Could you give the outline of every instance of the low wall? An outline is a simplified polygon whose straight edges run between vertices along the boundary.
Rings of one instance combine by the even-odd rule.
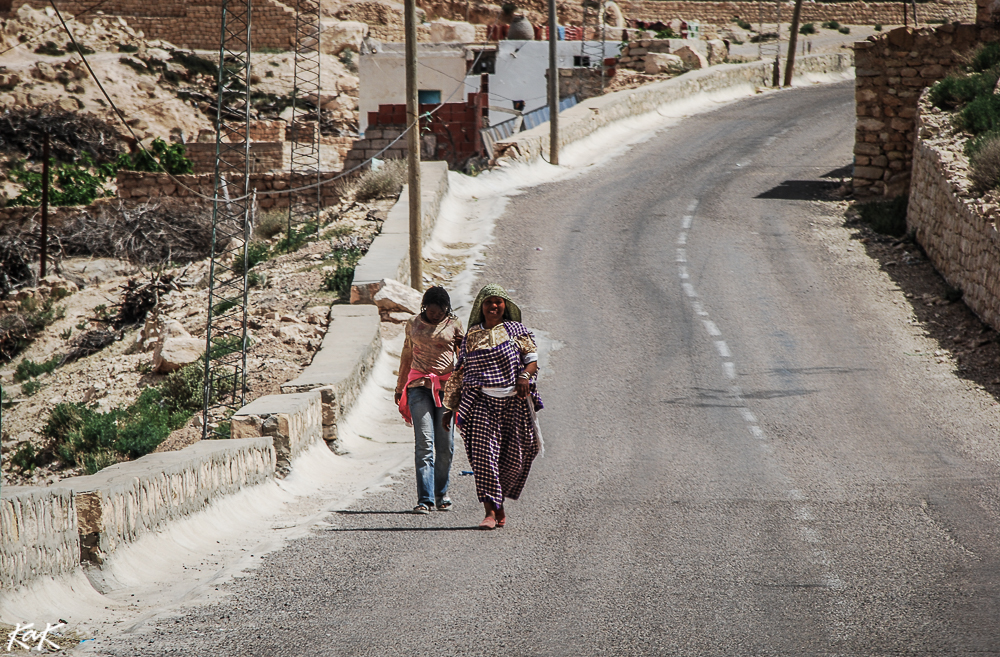
[[[562,148],[589,135],[617,121],[654,111],[662,105],[706,93],[741,87],[770,87],[773,70],[771,62],[754,62],[746,64],[721,65],[690,72],[678,77],[633,89],[620,91],[589,99],[560,113],[559,143]],[[505,141],[497,142],[493,148],[498,160],[505,159],[530,162],[544,156],[548,160],[549,146],[549,124],[547,122]],[[824,54],[796,58],[795,75],[847,73],[852,65],[852,58],[845,54]]]
[[[233,416],[231,437],[235,439],[266,436],[272,439],[276,455],[276,470],[279,476],[285,476],[290,470],[292,460],[323,438],[323,415],[320,392],[306,392],[296,394],[270,395],[258,398],[242,408]]]
[[[854,44],[856,68],[856,103],[855,166],[853,176],[853,187],[856,198],[891,197],[909,193],[918,97],[923,90],[941,79],[962,61],[962,57],[978,44],[1000,39],[992,27],[949,24],[934,28],[899,28]]]
[[[968,161],[961,149],[963,144],[950,135],[943,124],[951,118],[935,109],[927,101],[925,92],[920,101],[918,117],[918,134],[913,155],[912,183],[910,187],[907,223],[931,262],[950,285],[962,291],[965,304],[986,323],[996,330],[1000,330],[1000,237],[996,225],[997,206],[995,196],[990,201],[974,198],[970,191],[970,184],[965,173]]]
[[[40,577],[56,577],[72,571],[80,563],[80,541],[77,529],[77,514],[72,492],[68,488],[4,487],[0,494],[0,591],[9,591],[24,585]]]
[[[211,198],[214,191],[214,174],[168,176],[167,174],[120,171],[117,175],[118,197],[135,202],[143,202],[160,197],[196,198],[190,190]],[[290,194],[282,190],[304,186],[316,182],[316,176],[307,176],[300,174],[284,173],[251,174],[249,186],[259,192],[277,192],[258,197],[259,206],[265,209],[273,207],[288,207]],[[334,184],[330,183],[321,186],[323,207],[335,205],[340,199]],[[320,175],[325,180],[331,180],[340,174],[333,172],[325,172]],[[236,187],[241,187],[241,180],[235,179],[232,184]],[[189,189],[179,186],[175,179],[186,185]]]
[[[170,521],[202,509],[214,499],[263,482],[274,476],[276,461],[275,451],[270,438],[249,438],[239,440],[202,441],[179,451],[150,454],[135,461],[113,465],[93,475],[63,480],[60,485],[71,490],[75,498],[83,558],[99,564],[116,550]]]
[[[332,307],[329,326],[320,348],[314,356],[311,364],[302,371],[299,376],[281,386],[283,395],[275,398],[275,404],[285,397],[289,398],[289,408],[295,396],[301,394],[319,395],[321,407],[322,438],[331,442],[337,439],[337,426],[341,418],[352,408],[369,373],[381,349],[380,317],[376,306],[357,306],[337,305]],[[238,415],[244,414],[246,407]]]
[[[287,169],[284,157],[284,146],[283,142],[254,142],[250,143],[251,171],[257,173],[265,173]],[[194,142],[186,145],[186,155],[192,162],[194,174],[214,174],[216,161],[217,144],[213,143]]]

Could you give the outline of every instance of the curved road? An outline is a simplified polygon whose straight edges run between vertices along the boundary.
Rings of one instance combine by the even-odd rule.
[[[547,455],[536,463],[522,500],[511,504],[509,527],[489,533],[471,530],[481,517],[469,477],[455,476],[456,511],[419,517],[398,512],[413,505],[410,477],[332,517],[330,526],[267,557],[260,569],[229,585],[234,596],[106,646],[107,654],[330,655],[1000,655],[1000,571],[997,410],[924,362],[908,357],[918,333],[886,315],[889,299],[817,234],[823,204],[811,200],[830,183],[821,176],[850,163],[853,140],[853,82],[759,96],[690,118],[583,177],[531,189],[510,201],[487,254],[482,279],[514,287],[528,322],[562,343],[542,384]]]

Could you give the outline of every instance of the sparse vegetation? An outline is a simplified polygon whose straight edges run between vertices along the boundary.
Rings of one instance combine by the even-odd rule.
[[[906,234],[906,221],[908,197],[904,196],[899,196],[889,201],[873,201],[857,205],[857,207],[861,220],[872,228],[875,232],[900,237]]]
[[[778,34],[775,32],[767,32],[755,34],[751,37],[750,42],[753,43],[759,43],[778,40]]]
[[[32,442],[24,441],[11,457],[11,463],[23,473],[31,473],[38,467],[36,451]]]
[[[828,20],[821,23],[821,27],[826,29],[837,30],[841,27],[839,22],[836,20]]]
[[[141,149],[130,155],[124,154],[120,155],[116,163],[116,169],[147,172],[165,172],[175,175],[190,174],[194,172],[193,163],[186,155],[185,145],[181,143],[175,143],[167,144],[162,138],[155,138],[150,147],[150,151]]]
[[[874,23],[873,29],[876,31],[882,31],[883,27],[880,23],[876,23],[875,25]]]
[[[669,26],[663,30],[657,31],[655,38],[658,39],[663,39],[680,38]]]
[[[809,22],[802,25],[799,30],[799,33],[803,35],[811,35],[817,33],[814,23]]]
[[[66,54],[66,51],[60,48],[52,41],[47,41],[39,45],[34,49],[34,53],[39,54],[56,57],[61,56]]]
[[[0,362],[9,362],[19,354],[48,326],[65,315],[64,307],[58,306],[50,299],[40,303],[32,298],[21,302],[18,310],[0,317]]]
[[[752,25],[747,21],[739,17],[734,17],[733,22],[737,24],[741,29],[746,30],[752,30]]]
[[[405,159],[397,159],[393,160],[385,160],[378,169],[373,169],[366,172],[359,177],[355,186],[355,198],[360,201],[374,199],[385,198],[397,195],[401,192],[407,178],[407,168]]]
[[[336,270],[324,273],[323,289],[332,292],[336,292],[341,299],[349,296],[356,265],[363,255],[362,251],[355,247],[334,249],[332,260]]]
[[[1000,138],[997,133],[990,133],[989,138],[980,143],[970,157],[970,167],[969,178],[973,185],[974,191],[983,192],[997,188],[1000,183]]]
[[[257,222],[254,228],[254,235],[261,239],[270,239],[287,228],[288,224],[288,211],[272,211],[262,212],[258,215]]]
[[[841,26],[838,30],[841,34],[845,34],[845,35],[850,33],[850,28],[846,26]]]
[[[21,386],[21,392],[22,396],[27,397],[33,396],[35,394],[43,387],[41,382],[33,379],[25,382]]]
[[[56,355],[47,360],[40,363],[37,363],[29,359],[25,359],[20,362],[15,369],[14,378],[14,382],[22,382],[53,371],[62,363],[62,356]]]

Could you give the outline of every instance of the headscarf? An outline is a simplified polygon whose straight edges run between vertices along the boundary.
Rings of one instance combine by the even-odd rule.
[[[485,323],[485,318],[482,309],[482,305],[487,298],[492,297],[499,297],[505,300],[505,311],[502,319],[517,322],[521,322],[521,311],[511,298],[504,288],[499,285],[493,284],[488,284],[481,289],[477,296],[473,305],[468,326],[471,327],[481,323]]]

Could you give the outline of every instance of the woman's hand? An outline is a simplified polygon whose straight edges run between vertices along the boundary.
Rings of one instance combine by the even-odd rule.
[[[394,397],[394,401],[397,406],[398,406],[402,397],[402,390],[397,389],[395,392]]]
[[[454,419],[454,412],[449,410],[445,410],[442,416],[442,425],[445,430],[449,430],[452,426]]]
[[[530,391],[530,380],[522,377],[518,377],[516,385],[516,393],[517,397],[523,399],[527,397]]]

